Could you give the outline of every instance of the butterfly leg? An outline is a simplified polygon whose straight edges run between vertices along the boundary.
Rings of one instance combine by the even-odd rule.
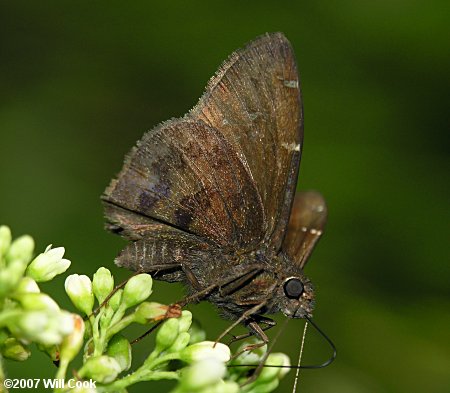
[[[194,288],[199,288],[197,292],[173,304],[183,308],[187,304],[199,301],[216,289],[219,288],[225,287],[235,282],[240,282],[241,277],[246,277],[247,281],[249,278],[249,274],[251,273],[252,277],[260,273],[262,269],[257,269],[256,266],[251,266],[245,271],[236,276],[221,281],[202,289],[195,276],[188,266],[179,263],[176,264],[152,265],[152,272],[174,268],[181,268]],[[159,321],[156,325],[132,342],[133,344],[139,341],[149,334],[163,322]],[[221,335],[217,342],[230,331],[235,326],[243,320],[247,319],[246,315],[242,317]],[[247,311],[251,315],[264,306],[264,303]],[[233,291],[226,293],[230,293],[238,289],[234,284]]]
[[[262,302],[247,310],[236,320],[215,340],[218,342],[235,327],[242,322],[248,320],[251,315],[255,314],[265,306],[266,302]],[[256,322],[252,321],[249,324],[250,329],[255,329],[255,333],[264,340],[268,342],[268,338]]]
[[[216,289],[219,288],[221,295],[224,296],[224,292],[223,290],[225,287],[225,295],[228,295],[239,289],[242,285],[241,280],[244,276],[246,281],[261,273],[262,271],[259,267],[251,265],[248,269],[238,275],[227,278],[223,280],[210,285],[183,299],[177,303],[182,306],[186,305],[186,304],[199,301],[206,296]],[[193,275],[191,271],[192,277]]]
[[[257,379],[261,372],[275,343],[281,334],[284,328],[280,328],[277,333],[273,339],[270,346],[268,344],[268,348],[260,359],[259,363],[254,370],[252,374],[241,386],[241,387],[251,383]],[[256,343],[253,347],[249,346],[243,349],[252,350],[258,348],[264,345],[269,343],[268,337],[265,334],[259,325],[255,322],[254,324],[248,326],[250,330],[253,330],[254,334],[259,336],[263,341],[262,343]],[[287,320],[285,320],[284,327],[286,324]],[[275,321],[271,321],[274,323],[275,325]]]
[[[273,319],[258,315],[255,315],[253,318],[255,323],[261,330],[263,332],[275,326],[276,326],[276,321],[273,320]],[[257,332],[254,331],[257,329],[253,329],[250,325],[251,321],[247,326],[248,328],[252,330],[252,331],[246,333],[238,336],[233,336],[232,340],[229,341],[228,345],[230,345],[235,342],[245,339],[252,336],[252,335],[256,335],[260,337],[262,339],[261,335]],[[263,324],[266,326],[262,327],[258,324]]]
[[[249,269],[248,271],[235,278],[231,279],[228,283],[220,286],[219,290],[222,297],[230,295],[235,292],[241,288],[249,281],[262,272],[262,269]]]
[[[235,359],[245,352],[249,352],[253,350],[261,347],[265,345],[269,342],[269,338],[267,336],[263,331],[275,326],[275,322],[273,325],[268,325],[263,328],[260,327],[256,321],[253,321],[247,324],[247,328],[251,330],[251,332],[235,337],[229,344],[238,340],[244,339],[250,337],[251,335],[255,335],[259,337],[262,341],[252,344],[247,345],[241,350],[233,355],[231,359]]]
[[[195,290],[198,291],[199,291],[202,289],[201,285],[198,281],[196,277],[192,271],[188,266],[184,265],[181,266],[181,267],[187,279]]]

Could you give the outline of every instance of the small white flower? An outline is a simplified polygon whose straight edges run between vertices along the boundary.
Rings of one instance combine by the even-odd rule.
[[[40,290],[35,280],[30,277],[23,277],[19,283],[17,288],[16,289],[17,293],[40,293]]]
[[[74,322],[74,318],[72,314],[66,311],[61,311],[58,316],[55,320],[58,326],[58,330],[61,334],[65,336],[71,334],[77,326]]]
[[[42,310],[55,311],[59,311],[60,309],[57,303],[49,296],[45,294],[41,293],[24,293],[17,297],[22,306],[25,310]]]
[[[97,389],[93,387],[87,386],[77,386],[74,388],[70,389],[70,393],[96,393],[97,391]]]
[[[179,320],[176,318],[170,318],[165,321],[158,331],[156,336],[155,343],[155,352],[161,352],[166,349],[173,345],[175,341],[179,334]]]
[[[24,235],[15,239],[11,244],[7,253],[6,257],[7,261],[19,261],[26,266],[31,259],[33,253],[34,247],[34,241],[32,237],[28,235]]]
[[[0,227],[0,257],[1,259],[5,253],[6,255],[6,253],[10,246],[12,238],[11,232],[9,227],[3,225],[1,226]]]
[[[71,314],[71,318],[72,326],[71,325],[72,332],[65,337],[61,345],[60,352],[60,358],[65,360],[69,362],[78,354],[84,341],[84,336],[85,326],[83,320],[79,315],[75,314]]]
[[[104,355],[89,358],[83,366],[79,371],[79,375],[84,378],[91,378],[101,383],[106,384],[112,382],[117,376],[121,371],[120,365],[118,363],[114,358]]]
[[[121,302],[124,307],[129,308],[134,306],[146,300],[150,295],[152,291],[152,277],[148,274],[142,273],[144,274],[139,274],[130,278],[126,284],[123,293]]]
[[[17,361],[23,361],[27,359],[31,355],[31,351],[17,339],[10,337],[3,342],[2,347],[2,356],[9,359]]]
[[[121,371],[128,370],[131,366],[132,357],[131,350],[131,346],[128,340],[121,334],[117,334],[109,341],[107,351],[107,355],[115,359],[120,366]]]
[[[63,259],[65,251],[65,247],[59,247],[52,249],[50,244],[46,249],[44,253],[39,254],[30,264],[27,269],[26,275],[38,282],[44,282],[53,279],[55,276],[64,272],[68,269],[71,263],[69,259]]]
[[[112,291],[114,287],[114,280],[109,270],[101,266],[93,276],[92,285],[94,294],[98,301],[100,305]]]
[[[195,361],[199,361],[206,358],[215,358],[220,361],[224,363],[230,360],[231,355],[229,347],[223,343],[210,341],[203,341],[198,343],[193,344],[184,349],[181,354],[181,359],[189,363]]]
[[[91,281],[88,276],[84,275],[73,274],[67,277],[65,281],[65,290],[75,307],[87,315],[91,314],[94,303],[94,296],[92,290],[92,286]]]
[[[268,383],[276,379],[280,379],[290,371],[290,360],[288,356],[282,353],[270,353],[265,363],[266,365],[283,366],[281,367],[264,367],[259,376],[257,381]]]
[[[59,312],[44,310],[46,311],[30,311],[26,312],[10,325],[8,326],[18,338],[29,341],[33,341],[47,346],[60,344],[64,337],[71,333],[74,328],[70,313],[63,311],[57,311]]]
[[[290,359],[286,354],[282,353],[276,353],[273,355],[278,355],[282,361],[280,362],[283,367],[284,368],[280,368],[279,377],[281,378],[285,376],[290,370],[290,368],[289,368],[291,365]]]
[[[183,310],[182,313],[181,317],[179,319],[179,331],[182,332],[187,332],[191,326],[192,322],[192,314],[191,312],[187,310]]]
[[[196,391],[201,390],[207,386],[213,386],[221,380],[225,374],[226,368],[223,362],[213,356],[212,358],[205,358],[195,363],[186,369],[182,376],[181,384],[185,391]]]

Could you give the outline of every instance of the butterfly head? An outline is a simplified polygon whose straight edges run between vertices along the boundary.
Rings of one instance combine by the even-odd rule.
[[[312,317],[312,313],[314,308],[314,289],[312,284],[309,279],[302,274],[298,274],[287,276],[282,278],[281,283],[278,287],[275,294],[274,299],[278,309],[280,311],[286,316],[290,318],[299,318]]]

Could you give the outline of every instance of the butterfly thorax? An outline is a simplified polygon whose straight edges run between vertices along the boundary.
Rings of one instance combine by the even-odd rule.
[[[295,264],[283,253],[275,253],[267,249],[238,256],[229,257],[228,263],[234,267],[232,271],[240,277],[223,288],[219,288],[210,295],[208,300],[217,305],[226,317],[233,319],[240,315],[246,310],[259,304],[265,303],[259,314],[274,314],[280,311],[287,316],[293,318],[301,318],[306,315],[311,316],[314,306],[314,290],[311,282]],[[297,296],[288,296],[285,289],[286,283],[291,280],[295,280],[301,282],[302,290]],[[219,282],[230,274],[230,270],[211,269],[210,280]]]

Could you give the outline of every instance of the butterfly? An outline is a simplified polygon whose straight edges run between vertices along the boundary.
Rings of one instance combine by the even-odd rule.
[[[325,226],[327,209],[324,198],[316,191],[295,192],[303,144],[303,115],[299,76],[292,46],[282,33],[271,33],[259,37],[230,55],[207,84],[206,90],[195,107],[183,117],[166,121],[147,132],[126,157],[122,169],[102,195],[108,230],[131,241],[115,260],[117,265],[134,271],[151,273],[154,278],[169,282],[182,282],[188,290],[186,302],[206,300],[216,305],[224,317],[234,321],[233,326],[242,323],[266,344],[269,340],[264,330],[275,323],[264,315],[280,312],[290,318],[311,318],[314,307],[314,286],[302,271]]]

